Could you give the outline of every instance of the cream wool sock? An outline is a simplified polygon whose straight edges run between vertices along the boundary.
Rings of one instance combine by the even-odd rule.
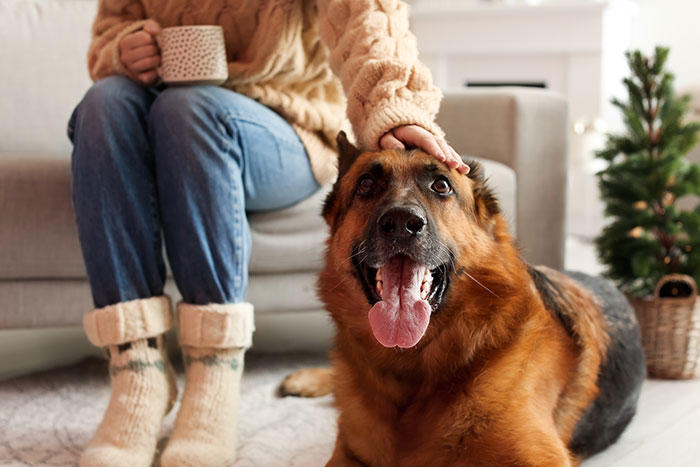
[[[161,467],[222,467],[233,464],[236,450],[238,405],[245,350],[251,346],[253,327],[253,306],[247,303],[223,305],[199,305],[180,304],[178,308],[180,341],[183,348],[183,356],[186,366],[186,385],[173,434],[161,458]]]
[[[90,312],[84,319],[86,333],[93,344],[107,348],[110,356],[109,368],[112,384],[112,394],[103,419],[90,443],[83,452],[80,459],[80,467],[147,467],[152,464],[159,430],[163,418],[172,407],[177,394],[174,373],[168,361],[162,334],[170,327],[171,320],[170,301],[165,297],[153,298],[122,303]]]

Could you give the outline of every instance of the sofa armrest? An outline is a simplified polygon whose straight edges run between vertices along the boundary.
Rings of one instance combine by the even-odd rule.
[[[454,149],[464,156],[472,156],[495,160],[511,167],[516,172],[516,223],[519,245],[527,262],[562,268],[564,263],[565,215],[567,172],[567,143],[568,111],[566,101],[560,96],[550,91],[521,88],[502,88],[472,89],[460,88],[446,90],[437,120]]]

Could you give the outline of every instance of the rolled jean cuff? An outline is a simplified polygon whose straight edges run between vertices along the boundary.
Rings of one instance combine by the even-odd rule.
[[[178,306],[179,338],[181,346],[201,347],[222,349],[229,348],[249,348],[252,344],[252,336],[254,329],[254,322],[253,305],[245,302],[230,304],[218,304],[196,305],[180,302]]]
[[[90,311],[83,318],[84,330],[91,343],[96,346],[103,347],[110,345],[116,345],[156,336],[164,333],[172,327],[172,313],[171,302],[168,296],[160,296],[144,299],[140,299],[119,303]]]

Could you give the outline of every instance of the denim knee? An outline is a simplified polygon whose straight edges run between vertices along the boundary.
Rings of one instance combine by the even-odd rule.
[[[155,124],[167,122],[168,126],[172,129],[187,129],[197,118],[207,114],[211,109],[213,103],[208,94],[201,87],[195,86],[193,87],[174,87],[163,90],[158,96],[150,110],[149,115],[149,120]]]
[[[125,154],[118,150],[110,150],[121,141],[128,140],[127,146],[138,144],[138,150],[144,153],[148,151],[145,138],[139,138],[140,134],[146,135],[146,118],[150,105],[154,98],[154,93],[123,76],[110,76],[93,84],[72,114],[68,127],[68,135],[74,144],[73,159],[74,165],[84,162],[91,164],[99,162],[98,154],[116,157]]]
[[[75,110],[71,122],[74,131],[77,120],[84,124],[106,123],[104,121],[121,122],[122,117],[128,117],[136,111],[145,116],[153,98],[148,89],[144,88],[131,80],[123,76],[110,76],[94,83],[89,89],[80,103]]]
[[[199,159],[205,157],[211,160],[224,158],[230,151],[235,129],[230,127],[222,115],[222,103],[216,96],[220,92],[235,94],[230,91],[208,86],[194,86],[196,87],[168,88],[160,93],[150,108],[148,119],[151,140],[156,150],[156,156],[166,148],[171,148],[159,163],[179,166],[183,169],[192,165],[199,165]]]

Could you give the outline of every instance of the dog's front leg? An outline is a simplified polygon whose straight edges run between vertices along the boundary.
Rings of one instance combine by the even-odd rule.
[[[311,398],[324,396],[332,392],[334,375],[332,368],[311,368],[298,371],[287,376],[278,389],[281,396],[292,396],[307,397]]]
[[[519,457],[517,465],[521,465],[531,467],[578,467],[580,464],[576,458],[570,454],[559,437],[536,429],[525,433],[521,433],[516,442]]]
[[[363,462],[347,445],[341,432],[339,432],[331,459],[327,462],[326,467],[369,467],[370,464]]]

